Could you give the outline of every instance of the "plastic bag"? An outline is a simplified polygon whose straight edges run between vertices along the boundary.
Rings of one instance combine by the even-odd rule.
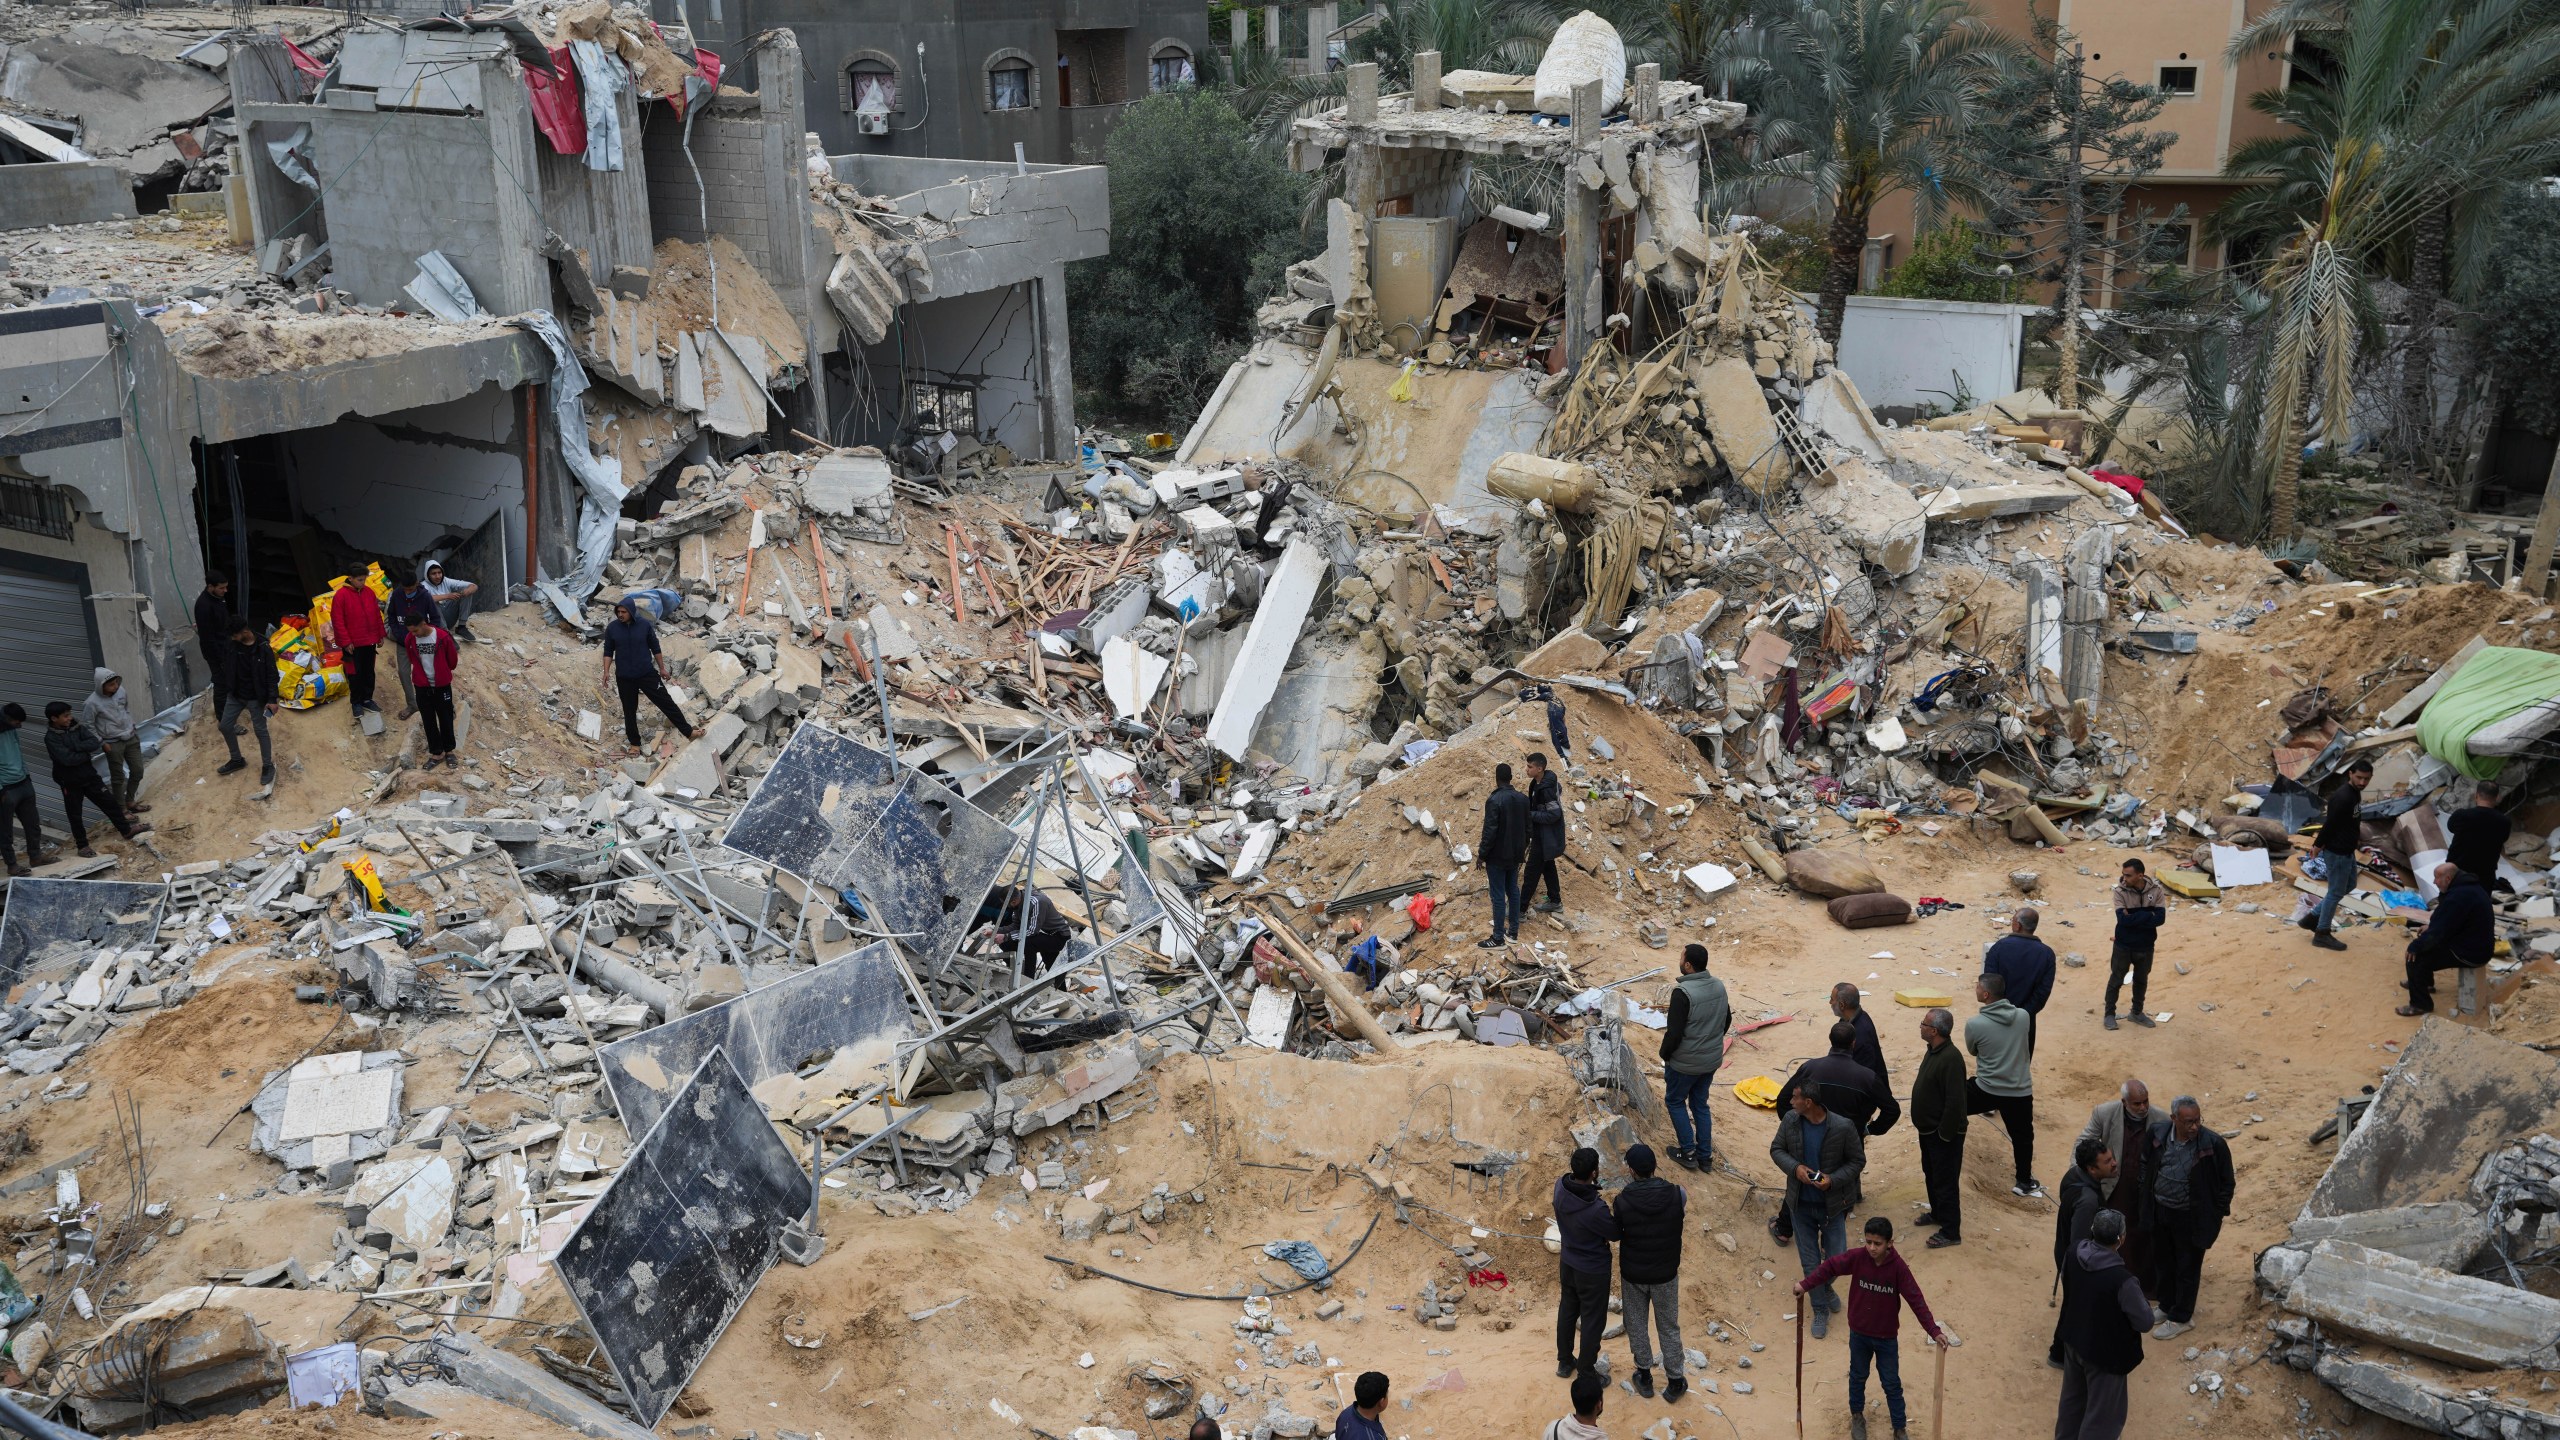
[[[1617,30],[1594,13],[1586,9],[1560,24],[1536,69],[1533,84],[1534,104],[1541,113],[1560,116],[1570,114],[1572,90],[1578,85],[1595,79],[1601,82],[1601,108],[1604,116],[1619,110],[1628,83],[1625,50]]]
[[[1408,916],[1417,931],[1428,931],[1431,927],[1431,918],[1436,905],[1435,897],[1425,894],[1411,897],[1407,910]]]

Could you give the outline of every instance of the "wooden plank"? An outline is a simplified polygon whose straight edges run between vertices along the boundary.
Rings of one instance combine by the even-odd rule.
[[[2439,670],[2378,716],[2379,723],[2386,727],[2397,727],[2410,722],[2456,673],[2474,657],[2491,645],[2486,635],[2478,635],[2468,642]]]

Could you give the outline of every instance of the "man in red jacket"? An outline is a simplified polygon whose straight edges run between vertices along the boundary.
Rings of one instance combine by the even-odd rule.
[[[1896,1440],[1907,1440],[1907,1414],[1899,1374],[1898,1331],[1900,1306],[1907,1301],[1925,1333],[1936,1343],[1952,1346],[1958,1342],[1937,1324],[1909,1269],[1892,1244],[1892,1222],[1879,1215],[1865,1221],[1862,1247],[1829,1257],[1795,1287],[1799,1295],[1840,1277],[1849,1280],[1848,1319],[1851,1331],[1849,1391],[1851,1440],[1867,1440],[1864,1410],[1866,1380],[1871,1361],[1884,1390]]]
[[[346,577],[332,595],[328,620],[328,637],[340,651],[343,671],[348,684],[351,714],[359,726],[366,711],[380,712],[375,700],[378,648],[387,637],[382,604],[361,575]]]
[[[449,768],[456,766],[454,728],[455,713],[452,688],[457,648],[452,633],[421,615],[412,615],[402,644],[426,736],[428,756],[424,766],[432,768],[440,763]]]

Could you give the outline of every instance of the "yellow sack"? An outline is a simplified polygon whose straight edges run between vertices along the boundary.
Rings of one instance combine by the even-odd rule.
[[[1412,403],[1415,398],[1413,379],[1419,362],[1408,360],[1404,365],[1398,378],[1389,391],[1389,399],[1399,403]]]
[[[1779,1082],[1766,1075],[1755,1075],[1737,1083],[1732,1087],[1734,1095],[1743,1103],[1757,1109],[1774,1111],[1781,1086]]]
[[[312,709],[346,693],[348,687],[341,668],[323,663],[313,647],[305,646],[289,654],[281,655],[277,659],[279,703],[284,707],[299,711]]]
[[[383,885],[370,855],[364,855],[353,861],[342,862],[342,867],[357,879],[367,895],[369,907],[378,913],[386,911]]]

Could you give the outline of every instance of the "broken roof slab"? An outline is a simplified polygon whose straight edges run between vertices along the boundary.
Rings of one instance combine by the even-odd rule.
[[[509,390],[549,380],[553,369],[547,349],[529,332],[500,325],[423,327],[419,321],[366,317],[399,335],[407,347],[391,353],[232,378],[190,375],[188,419],[200,395],[202,420],[199,436],[209,443],[328,426],[350,415],[379,416],[462,399],[493,385]],[[189,368],[187,355],[174,355],[181,369]],[[173,350],[184,349],[173,336]]]
[[[1011,163],[858,154],[828,157],[836,179],[869,195],[888,196],[902,214],[930,221],[917,236],[931,273],[914,279],[912,299],[920,301],[984,292],[1042,277],[1052,266],[1106,254],[1109,248],[1110,206],[1107,170],[1099,165],[1038,165],[1019,170]]]
[[[2308,1219],[2467,1197],[2472,1180],[2489,1156],[2550,1126],[2552,1114],[2560,1113],[2560,1059],[2441,1018],[2425,1020],[2400,1060],[2385,1076],[2363,1118],[2347,1136],[2301,1212]]]
[[[1413,109],[1409,95],[1380,97],[1375,122],[1353,124],[1346,104],[1295,121],[1290,129],[1293,154],[1300,148],[1340,149],[1356,142],[1395,148],[1453,150],[1490,157],[1558,160],[1575,148],[1574,130],[1554,117],[1464,108]],[[1665,118],[1641,125],[1622,115],[1613,117],[1602,127],[1602,135],[1677,144],[1729,134],[1740,128],[1748,111],[1742,104],[1704,98],[1702,89],[1688,82],[1664,81],[1660,93]]]

